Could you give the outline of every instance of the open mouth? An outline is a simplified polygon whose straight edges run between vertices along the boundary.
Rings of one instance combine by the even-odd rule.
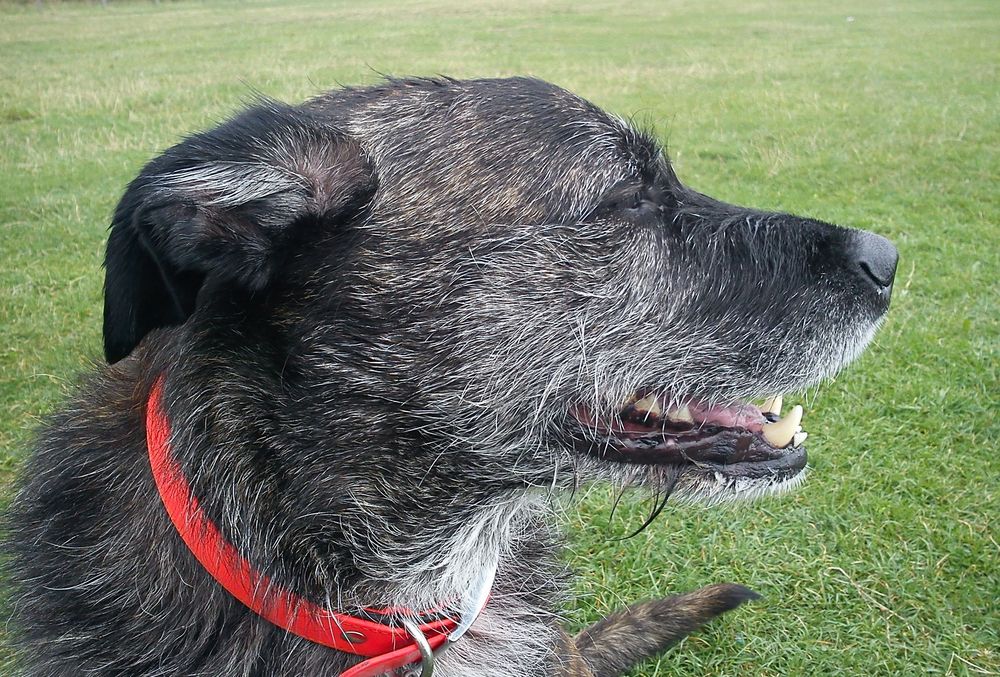
[[[801,428],[803,409],[798,404],[781,417],[783,399],[780,395],[769,398],[760,406],[742,402],[728,405],[719,405],[692,398],[682,400],[654,393],[638,392],[626,400],[618,413],[606,418],[598,416],[582,404],[573,405],[570,414],[580,428],[573,436],[577,449],[606,460],[634,464],[686,466],[730,479],[757,479],[780,483],[797,475],[806,467],[806,451],[802,445],[808,435]]]

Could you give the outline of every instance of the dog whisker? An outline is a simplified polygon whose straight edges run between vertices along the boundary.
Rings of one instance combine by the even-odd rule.
[[[421,619],[431,609],[467,633],[436,658],[435,675],[590,677],[617,674],[755,595],[741,586],[721,585],[633,606],[570,638],[555,622],[566,585],[554,523],[571,501],[608,482],[614,490],[609,522],[623,515],[627,491],[648,498],[630,539],[651,526],[670,502],[752,499],[795,488],[808,471],[799,395],[814,403],[818,387],[867,347],[887,310],[897,258],[893,245],[873,234],[803,218],[728,205],[684,186],[654,137],[560,88],[532,79],[462,80],[388,80],[372,87],[336,90],[296,107],[264,99],[212,130],[191,136],[150,162],[129,186],[114,214],[106,256],[104,341],[109,362],[44,430],[10,515],[14,608],[29,671],[47,674],[99,673],[113,669],[131,674],[340,674],[362,659],[352,655],[350,615],[391,609],[392,622]],[[325,604],[317,638],[253,605],[258,596],[295,616]],[[182,479],[189,491],[180,517],[171,511],[171,492]],[[219,558],[191,551],[210,540]],[[211,567],[221,557],[232,565],[224,576]],[[775,398],[790,402],[783,419]]]

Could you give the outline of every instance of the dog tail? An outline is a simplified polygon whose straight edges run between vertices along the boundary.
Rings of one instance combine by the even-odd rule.
[[[682,595],[638,603],[612,614],[578,634],[574,640],[583,659],[590,667],[594,677],[615,677],[621,675],[640,661],[651,657],[677,642],[711,619],[748,601],[760,598],[758,594],[743,586],[734,584],[716,584]]]

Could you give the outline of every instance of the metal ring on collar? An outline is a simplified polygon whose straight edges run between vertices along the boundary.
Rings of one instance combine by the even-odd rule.
[[[408,620],[403,620],[402,624],[417,646],[421,655],[421,668],[420,677],[432,677],[434,666],[434,653],[426,637],[416,624]]]

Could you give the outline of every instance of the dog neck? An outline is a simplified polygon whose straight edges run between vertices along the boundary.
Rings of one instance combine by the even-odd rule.
[[[259,572],[228,542],[200,508],[170,450],[170,427],[161,405],[162,382],[161,378],[153,386],[147,405],[146,431],[148,451],[152,473],[165,509],[185,544],[209,574],[234,597],[259,616],[291,633],[318,644],[344,652],[365,656],[369,659],[343,673],[341,677],[368,677],[418,662],[433,662],[433,650],[441,648],[447,641],[456,641],[472,624],[488,598],[488,589],[480,593],[480,604],[455,620],[439,610],[420,614],[407,610],[370,610],[367,618],[338,613],[318,606],[272,583],[267,576]],[[427,619],[420,625],[404,620],[402,625],[392,622],[392,618],[399,615],[410,617],[422,615]]]
[[[371,617],[361,618],[326,609],[283,589],[257,570],[229,543],[209,517],[202,511],[170,449],[170,424],[161,402],[163,378],[157,379],[148,398],[146,421],[147,445],[153,476],[166,511],[185,544],[207,572],[234,597],[259,616],[288,631],[320,645],[364,656],[376,656],[343,674],[359,677],[421,660],[417,645],[412,639],[414,619],[422,619],[417,628],[433,650],[461,638],[478,619],[490,595],[502,554],[509,548],[525,505],[500,503],[457,529],[436,557],[424,559],[393,585],[393,617],[411,620],[411,629],[404,630],[395,619],[382,626],[372,622]],[[487,633],[517,635],[517,628],[506,628],[494,618],[485,625],[494,627]],[[443,617],[441,612],[415,613],[409,608],[449,609]],[[450,662],[462,661],[469,651],[457,652]]]

